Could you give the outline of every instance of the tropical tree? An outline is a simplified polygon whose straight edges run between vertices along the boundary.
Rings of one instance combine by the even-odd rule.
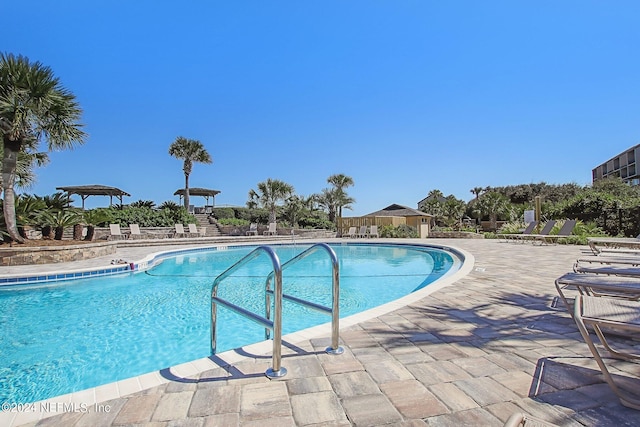
[[[188,211],[189,205],[189,177],[192,171],[194,161],[195,162],[200,163],[211,164],[213,161],[210,155],[200,141],[189,139],[180,136],[169,146],[169,154],[172,156],[183,160],[183,170],[185,177],[184,206]]]
[[[324,188],[320,194],[316,195],[316,202],[323,208],[327,211],[329,220],[330,221],[335,224],[336,220],[337,207],[338,203],[337,201],[338,197],[336,190],[334,189]]]
[[[24,243],[24,239],[19,235],[16,224],[15,203],[15,187],[20,153],[33,153],[41,141],[47,142],[48,150],[73,148],[77,144],[82,144],[86,136],[79,121],[82,111],[73,94],[64,88],[51,69],[38,62],[31,62],[25,56],[0,53],[0,132],[2,136],[3,155],[2,160],[2,185],[4,201],[4,217],[9,236],[17,242]]]
[[[470,192],[475,196],[475,200],[479,200],[478,199],[480,195],[484,190],[484,187],[475,187],[470,190]]]
[[[342,212],[343,208],[352,209],[351,204],[355,202],[354,198],[348,196],[345,190],[345,188],[355,185],[352,177],[347,176],[343,174],[333,174],[327,180],[327,182],[332,185],[335,192],[335,201],[334,199],[336,213],[338,217],[342,217]]]
[[[477,212],[484,216],[489,216],[490,228],[495,231],[497,228],[497,222],[498,216],[508,213],[509,209],[509,202],[507,198],[498,192],[490,191],[483,194],[478,200],[474,207]]]
[[[294,193],[294,187],[280,180],[268,178],[267,181],[261,182],[257,184],[257,191],[252,189],[249,192],[249,200],[247,203],[247,207],[258,206],[269,210],[269,223],[273,223],[276,222],[276,210],[279,202],[284,201]]]

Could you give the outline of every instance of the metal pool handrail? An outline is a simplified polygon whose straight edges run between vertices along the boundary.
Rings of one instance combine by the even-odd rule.
[[[216,352],[216,334],[217,312],[217,304],[221,304],[246,318],[274,331],[272,363],[273,366],[265,372],[266,376],[273,379],[284,377],[288,371],[281,364],[282,311],[282,269],[279,258],[272,248],[265,246],[259,246],[251,252],[222,273],[215,280],[212,287],[211,326],[211,350],[214,355]],[[270,258],[273,266],[273,270],[270,274],[271,277],[275,276],[275,286],[274,293],[275,297],[274,320],[272,321],[265,317],[258,316],[250,311],[223,299],[217,296],[217,290],[221,281],[228,277],[238,269],[259,256],[261,252],[266,252]]]
[[[331,247],[325,243],[317,243],[283,264],[281,267],[280,276],[285,269],[312,254],[318,250],[323,249],[329,254],[332,265],[332,308],[327,307],[289,295],[284,294],[280,291],[281,298],[332,316],[332,338],[331,347],[327,347],[325,351],[330,354],[338,355],[343,353],[344,349],[339,346],[339,264],[337,256]],[[265,287],[266,289],[266,318],[270,319],[270,295],[274,293],[270,288],[270,282],[273,280],[275,271],[275,309],[274,316],[282,315],[277,311],[278,303],[278,274],[275,270],[267,276]],[[282,282],[282,277],[279,281]]]

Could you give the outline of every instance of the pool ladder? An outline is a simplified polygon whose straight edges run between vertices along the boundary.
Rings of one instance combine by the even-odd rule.
[[[330,246],[324,243],[318,243],[281,265],[278,256],[270,246],[259,246],[221,274],[215,279],[212,289],[211,322],[211,346],[212,354],[216,354],[216,345],[217,305],[219,304],[265,327],[265,338],[270,339],[270,330],[273,330],[273,344],[272,367],[265,372],[266,376],[273,379],[283,378],[287,372],[281,365],[282,327],[282,299],[328,314],[332,316],[332,329],[331,346],[326,348],[327,353],[336,355],[344,353],[343,348],[339,346],[339,264],[336,254]],[[289,295],[283,294],[282,281],[283,270],[321,249],[324,249],[330,255],[332,266],[332,307],[330,308]],[[216,296],[219,284],[237,270],[259,256],[263,252],[269,256],[274,269],[268,275],[265,284],[265,290],[266,312],[264,318],[246,309]],[[271,319],[271,296],[274,300],[273,321]],[[270,289],[272,281],[274,282],[274,289]]]

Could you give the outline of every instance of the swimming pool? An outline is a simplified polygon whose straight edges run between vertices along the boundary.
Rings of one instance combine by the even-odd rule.
[[[256,247],[254,246],[216,248],[156,256],[161,263],[142,273],[50,283],[26,287],[0,287],[0,401],[13,403],[32,402],[165,368],[209,355],[211,285],[215,277]],[[344,317],[394,300],[423,287],[450,272],[456,260],[446,251],[408,245],[345,244],[332,246],[340,262],[341,289],[340,294],[340,315]],[[285,291],[330,307],[331,272],[330,260],[320,252],[286,270],[283,282]],[[264,313],[263,287],[271,264],[266,260],[245,266],[222,284],[218,295],[232,302],[242,301],[244,306],[259,314]],[[264,340],[264,329],[224,308],[218,310],[218,352]],[[322,314],[285,302],[283,306],[283,334],[328,322],[329,318]],[[274,248],[283,263],[306,249],[308,245],[276,246]]]

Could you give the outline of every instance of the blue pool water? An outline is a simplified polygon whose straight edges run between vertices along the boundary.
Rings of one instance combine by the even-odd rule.
[[[212,284],[215,277],[256,247],[238,247],[225,250],[198,251],[165,258],[163,262],[146,272],[63,282],[35,287],[0,287],[0,401],[11,403],[32,402],[150,372],[210,355],[210,302]],[[454,262],[446,251],[408,246],[350,244],[333,246],[340,262],[340,316],[344,317],[394,300],[420,288],[447,274]],[[283,275],[283,292],[331,307],[331,264],[326,252],[319,251],[286,270]],[[272,267],[266,254],[256,259],[220,284],[218,295],[263,316],[265,311],[264,282]],[[264,340],[264,329],[221,306],[218,310],[218,352]],[[328,316],[285,301],[283,305],[283,335],[330,321]],[[309,246],[274,246],[282,264]]]

